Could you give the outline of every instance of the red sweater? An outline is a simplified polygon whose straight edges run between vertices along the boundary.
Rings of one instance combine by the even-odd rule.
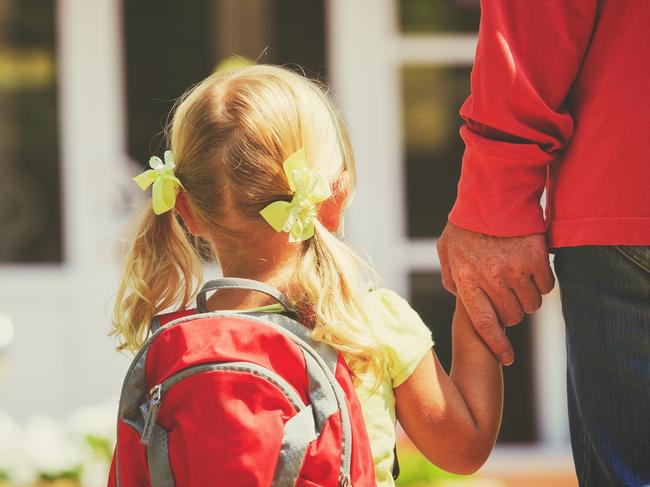
[[[466,146],[456,202],[449,216],[450,222],[467,229],[497,236],[516,236],[547,232],[550,247],[585,245],[650,245],[650,0],[548,0],[540,1],[484,0],[475,63],[471,78],[471,93],[459,112],[466,123],[460,130]],[[546,215],[541,211],[540,198],[546,187],[547,193]]]

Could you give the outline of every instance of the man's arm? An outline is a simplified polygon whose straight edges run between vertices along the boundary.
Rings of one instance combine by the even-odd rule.
[[[445,288],[460,295],[477,330],[493,352],[505,363],[512,361],[512,351],[500,324],[511,325],[520,321],[524,312],[533,312],[541,303],[541,295],[552,290],[553,282],[544,235],[545,227],[540,201],[546,182],[547,166],[568,143],[573,133],[574,123],[565,101],[588,48],[596,17],[597,0],[549,0],[542,2],[520,2],[505,0],[483,1],[476,58],[471,81],[472,93],[463,105],[460,113],[466,123],[460,130],[466,146],[456,202],[449,216],[450,223],[441,236],[438,246]]]

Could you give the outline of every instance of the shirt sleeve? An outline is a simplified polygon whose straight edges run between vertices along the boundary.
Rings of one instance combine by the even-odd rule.
[[[378,339],[387,359],[387,370],[394,389],[402,384],[413,372],[424,356],[431,351],[433,344],[431,332],[419,315],[403,298],[393,291],[386,289],[377,289],[369,293],[366,298],[364,307],[370,319],[372,329]]]
[[[547,166],[567,144],[574,132],[574,121],[568,109],[567,96],[579,70],[590,41],[596,18],[596,0],[551,0],[528,2],[515,2],[507,0],[481,0],[482,11],[476,57],[471,76],[471,94],[461,107],[460,114],[465,122],[460,131],[466,147],[463,159],[457,199],[448,219],[459,227],[496,236],[517,236],[544,232],[545,224],[540,202],[547,178]]]

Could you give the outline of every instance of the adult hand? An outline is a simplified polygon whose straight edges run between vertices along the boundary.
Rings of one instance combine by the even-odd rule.
[[[515,325],[521,321],[525,313],[532,313],[541,306],[542,295],[549,293],[554,287],[554,278],[550,267],[546,242],[543,233],[520,237],[495,237],[463,229],[448,222],[437,244],[441,267],[443,285],[447,290],[460,297],[476,330],[496,357],[506,366],[514,361],[514,353],[502,327]]]

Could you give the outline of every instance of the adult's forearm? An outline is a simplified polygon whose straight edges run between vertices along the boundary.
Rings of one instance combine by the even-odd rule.
[[[520,236],[543,232],[545,226],[539,200],[546,184],[546,168],[567,145],[574,131],[574,122],[566,101],[589,45],[596,20],[597,0],[549,0],[542,2],[513,2],[509,0],[483,0],[478,44],[471,82],[471,94],[459,112],[466,123],[460,131],[466,146],[456,203],[450,215],[450,221],[460,227],[485,234],[504,237]]]

